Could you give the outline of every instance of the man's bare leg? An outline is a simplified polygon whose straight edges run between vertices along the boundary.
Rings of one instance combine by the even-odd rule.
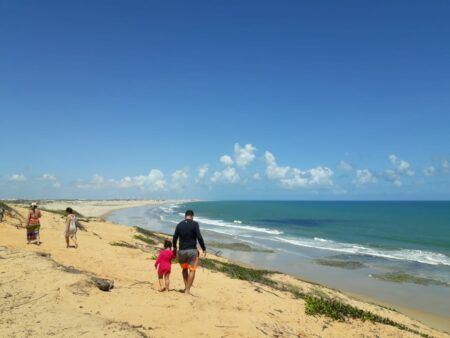
[[[187,283],[185,291],[185,294],[190,294],[190,290],[192,285],[195,278],[195,270],[190,270],[188,276]]]
[[[183,269],[182,271],[183,279],[185,286],[185,290],[186,290],[188,282],[188,278],[189,272],[188,274],[188,269]]]

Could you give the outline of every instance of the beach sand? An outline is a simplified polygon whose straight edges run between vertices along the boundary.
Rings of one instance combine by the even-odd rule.
[[[158,200],[107,200],[109,201],[101,200],[91,200],[87,201],[81,200],[55,200],[53,201],[44,201],[40,204],[40,208],[50,210],[64,210],[69,206],[81,214],[86,217],[99,217],[104,216],[109,213],[116,210],[150,205],[156,205],[168,203],[180,203],[180,201]]]
[[[199,267],[191,296],[186,296],[180,292],[183,286],[179,265],[173,264],[171,279],[171,292],[158,292],[158,282],[153,266],[156,249],[135,238],[136,229],[108,222],[95,220],[84,223],[86,231],[78,231],[79,249],[66,248],[63,236],[64,220],[59,214],[43,212],[41,231],[42,246],[27,245],[24,228],[17,228],[18,221],[8,216],[0,225],[0,336],[72,336],[183,337],[203,336],[209,337],[411,337],[415,338],[416,334],[387,325],[352,319],[342,322],[333,320],[327,317],[305,315],[305,300],[294,298],[291,293],[253,282],[231,278],[222,273]],[[391,319],[421,333],[436,337],[450,337],[402,314],[382,307],[357,300],[340,292],[282,274],[270,275],[273,280],[309,293],[330,297]],[[91,281],[92,276],[114,280],[114,288],[109,292],[100,291]],[[22,215],[26,215],[27,209],[15,207]],[[128,247],[111,245],[115,243],[127,243]],[[208,256],[221,262],[225,259]],[[73,206],[77,211],[88,210]]]

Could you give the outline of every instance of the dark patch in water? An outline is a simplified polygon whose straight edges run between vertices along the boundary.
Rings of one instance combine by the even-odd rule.
[[[371,275],[373,278],[384,281],[399,283],[410,283],[422,285],[434,285],[445,286],[449,287],[450,285],[448,283],[438,280],[431,278],[424,277],[412,275],[404,272],[388,272],[390,273],[379,274],[375,274]]]
[[[314,262],[321,265],[335,267],[354,270],[355,269],[359,269],[364,267],[366,266],[362,263],[358,261],[335,260],[333,260],[335,259],[315,259]]]

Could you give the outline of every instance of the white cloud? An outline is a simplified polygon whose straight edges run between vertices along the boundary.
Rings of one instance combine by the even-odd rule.
[[[338,165],[337,168],[338,170],[343,171],[352,171],[353,169],[352,165],[347,162],[343,160],[341,160]]]
[[[211,181],[215,183],[220,181],[221,177],[222,177],[222,173],[217,171],[216,171],[211,178]]]
[[[367,185],[365,184],[375,183],[377,180],[373,173],[368,169],[363,169],[361,170],[356,170],[356,176],[354,180],[353,179],[353,184],[358,186]]]
[[[237,143],[234,145],[235,161],[238,167],[245,167],[254,161],[256,148],[251,144],[247,144],[243,147],[242,147]]]
[[[10,176],[8,180],[14,182],[23,182],[27,180],[26,176],[22,174],[14,174]]]
[[[40,178],[40,179],[45,180],[51,181],[55,181],[57,180],[56,176],[55,176],[51,174],[43,174]]]
[[[334,184],[331,178],[334,173],[330,168],[326,167],[320,166],[304,171],[297,168],[292,168],[288,166],[282,167],[277,164],[275,156],[267,150],[264,156],[266,164],[266,174],[269,179],[274,180],[279,180],[282,186],[289,189],[298,188],[323,186],[330,186]]]
[[[448,160],[446,159],[445,159],[441,162],[441,166],[443,173],[449,173],[450,171],[450,165]]]
[[[234,167],[227,167],[222,172],[218,171],[214,172],[214,173],[210,180],[214,183],[222,182],[227,183],[231,183],[233,184],[239,182],[240,177],[239,176],[239,175]]]
[[[289,175],[291,177],[282,179],[281,180],[282,185],[288,188],[299,188],[313,186],[315,187],[320,186],[332,186],[333,184],[332,178],[333,172],[330,168],[326,167],[319,166],[305,171],[295,168],[292,169]]]
[[[90,181],[86,182],[82,180],[79,181],[76,185],[77,188],[86,189],[93,189],[104,188],[107,182],[104,178],[103,176],[96,174],[94,175],[93,175]]]
[[[179,169],[181,170],[176,170],[172,175],[172,182],[174,189],[179,190],[185,189],[184,188],[188,179],[188,174],[187,170],[185,170]]]
[[[164,178],[164,174],[160,170],[156,169],[152,169],[147,175],[136,176],[132,177],[127,176],[118,181],[112,180],[108,181],[122,188],[137,187],[144,190],[153,191],[164,190],[167,184]]]
[[[222,172],[223,176],[228,182],[233,183],[237,183],[239,180],[239,175],[236,171],[236,169],[232,167],[228,167]]]
[[[229,155],[224,155],[220,157],[220,162],[225,165],[228,166],[229,166],[233,165],[234,161],[233,160]]]
[[[430,166],[426,167],[423,171],[426,176],[432,176],[436,175],[436,168],[433,166]]]
[[[253,174],[252,178],[255,180],[261,180],[261,175],[258,173],[254,173],[256,174]]]
[[[268,151],[266,151],[264,156],[266,164],[266,174],[269,179],[283,179],[290,170],[290,166],[282,167],[278,166],[274,155]]]
[[[203,179],[205,177],[209,170],[209,166],[207,164],[203,164],[205,165],[200,166],[198,170],[198,177],[199,179]]]
[[[393,154],[389,156],[389,159],[392,164],[397,172],[398,173],[403,174],[409,176],[414,176],[415,172],[411,169],[410,163],[404,160],[398,158],[396,155]]]
[[[59,181],[58,181],[56,176],[51,174],[46,174],[48,173],[44,174],[40,177],[38,179],[42,181],[46,181],[51,182],[52,186],[56,188],[62,187],[61,186],[61,185]]]
[[[147,175],[133,176],[134,177],[126,176],[119,180],[112,179],[106,180],[103,176],[96,174],[93,176],[91,180],[87,182],[81,181],[76,185],[78,188],[87,189],[114,188],[138,188],[143,190],[152,191],[157,191],[165,189],[167,184],[164,178],[164,174],[160,170],[156,169],[152,169]]]

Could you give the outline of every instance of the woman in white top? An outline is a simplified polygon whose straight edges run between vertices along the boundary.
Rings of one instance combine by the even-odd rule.
[[[66,207],[67,218],[65,224],[65,230],[64,234],[66,242],[67,248],[69,248],[70,247],[69,242],[69,238],[71,238],[74,243],[74,247],[77,248],[77,240],[76,236],[77,228],[77,220],[72,208],[68,207],[67,209]]]

